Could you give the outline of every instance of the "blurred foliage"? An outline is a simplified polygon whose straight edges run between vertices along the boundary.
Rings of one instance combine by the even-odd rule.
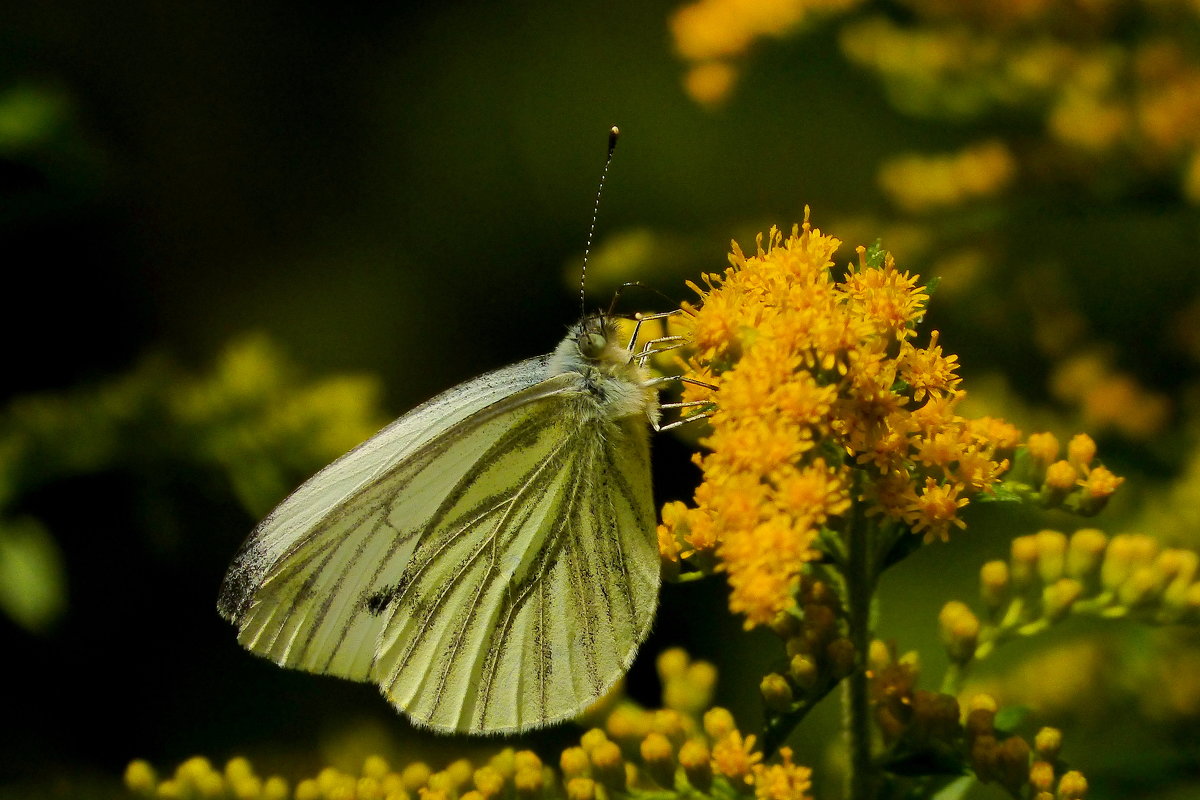
[[[231,344],[208,372],[195,376],[161,358],[150,358],[121,378],[64,394],[22,395],[0,413],[0,521],[0,572],[4,577],[0,607],[17,622],[31,629],[46,630],[66,608],[66,592],[59,552],[50,533],[33,518],[13,516],[25,494],[69,477],[125,469],[141,474],[171,469],[173,464],[190,463],[223,473],[233,495],[252,516],[262,516],[302,476],[346,451],[382,426],[379,381],[367,376],[340,376],[313,381],[304,379],[265,338],[256,335]]]

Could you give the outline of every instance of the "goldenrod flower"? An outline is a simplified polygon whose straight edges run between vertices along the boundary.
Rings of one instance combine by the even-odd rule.
[[[313,777],[299,780],[290,796],[287,781],[277,776],[259,778],[248,758],[234,757],[219,771],[207,758],[197,757],[182,762],[169,780],[160,781],[147,761],[135,760],[125,769],[125,788],[140,797],[241,800],[396,800],[487,800],[497,798],[541,798],[545,800],[602,800],[649,791],[686,792],[683,781],[694,790],[720,798],[753,793],[774,800],[807,800],[809,770],[791,762],[791,752],[781,751],[779,765],[765,766],[754,736],[743,736],[729,712],[722,708],[699,708],[695,713],[671,708],[642,709],[626,699],[608,714],[607,725],[618,729],[646,731],[637,738],[627,739],[627,754],[598,727],[582,733],[578,746],[568,746],[557,756],[558,770],[548,765],[533,751],[504,749],[479,766],[463,757],[436,771],[422,761],[393,768],[382,756],[368,755],[357,775],[326,766]],[[712,665],[691,659],[683,650],[666,650],[659,659],[660,671],[673,680],[694,682],[711,688],[716,676]]]
[[[793,764],[791,748],[783,747],[780,751],[780,763],[768,766],[759,764],[755,768],[755,793],[758,800],[808,800],[811,786],[811,769]]]
[[[744,738],[735,728],[714,744],[712,751],[714,769],[735,784],[752,784],[754,779],[753,774],[754,767],[762,760],[762,753],[754,750],[754,746],[756,737],[752,735]]]
[[[685,398],[714,403],[706,453],[696,458],[704,473],[691,510],[674,503],[664,508],[659,540],[665,562],[706,569],[695,557],[714,552],[729,581],[731,609],[745,617],[745,626],[765,625],[795,609],[807,563],[819,556],[822,531],[839,531],[857,501],[866,511],[932,540],[966,526],[959,514],[975,494],[990,492],[1007,471],[1020,434],[1001,419],[966,420],[954,410],[962,396],[956,356],[944,352],[936,331],[923,348],[914,341],[929,298],[917,275],[901,270],[887,252],[858,248],[858,263],[836,275],[832,258],[842,243],[805,222],[785,237],[777,228],[758,238],[753,256],[733,243],[725,272],[703,276],[699,305],[686,305],[682,327],[691,342],[688,375],[714,388],[688,387]]]

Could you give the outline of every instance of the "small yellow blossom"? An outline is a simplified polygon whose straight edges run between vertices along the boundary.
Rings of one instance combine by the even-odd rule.
[[[717,742],[712,749],[713,763],[715,770],[735,784],[740,783],[749,784],[753,782],[753,768],[762,760],[762,754],[754,750],[755,736],[742,737],[741,733],[735,729],[729,732]]]
[[[1039,464],[1048,465],[1056,460],[1060,451],[1060,445],[1058,439],[1051,433],[1045,432],[1031,434],[1028,438],[1026,444],[1029,453]]]
[[[808,800],[811,787],[811,769],[793,764],[791,748],[783,747],[780,751],[780,763],[773,765],[756,765],[755,770],[755,793],[758,800]]]

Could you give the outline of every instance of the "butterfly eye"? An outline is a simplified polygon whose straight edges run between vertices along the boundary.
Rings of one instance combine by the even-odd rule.
[[[601,334],[593,331],[581,332],[578,340],[578,344],[580,352],[585,358],[597,358],[607,345],[607,339]]]

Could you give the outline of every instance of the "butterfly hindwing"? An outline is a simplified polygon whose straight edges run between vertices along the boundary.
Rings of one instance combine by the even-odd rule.
[[[391,701],[418,722],[442,730],[512,732],[574,716],[604,693],[626,671],[654,616],[658,583],[652,502],[648,485],[648,452],[644,423],[637,420],[612,421],[595,418],[595,402],[584,394],[567,392],[548,401],[560,406],[522,431],[520,444],[502,454],[498,463],[486,465],[448,509],[440,528],[430,531],[412,555],[381,640],[373,677]],[[492,492],[499,475],[504,477],[505,492]],[[458,533],[466,527],[459,519],[473,524],[470,536]]]

